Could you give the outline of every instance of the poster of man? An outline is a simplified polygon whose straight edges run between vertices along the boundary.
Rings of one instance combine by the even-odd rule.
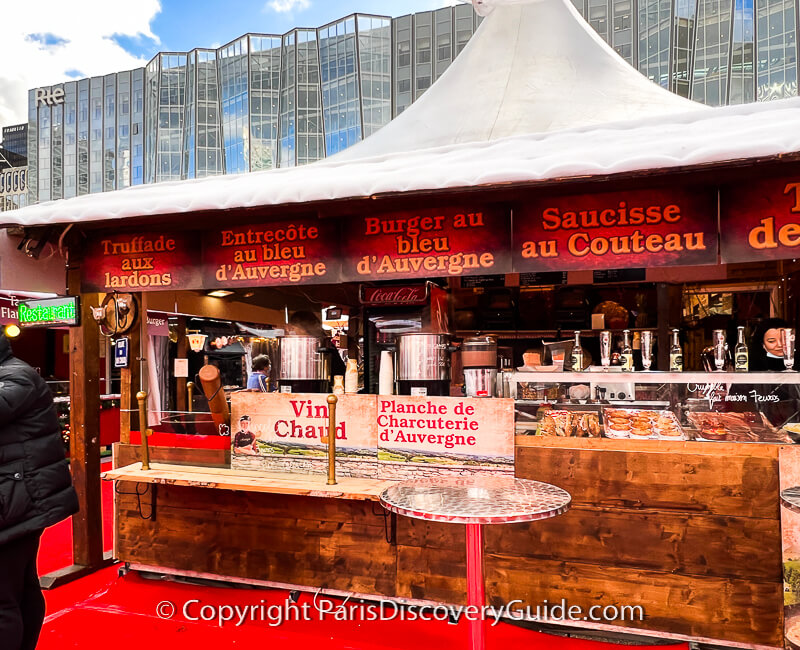
[[[250,425],[251,419],[249,415],[242,415],[239,420],[239,429],[234,436],[233,447],[233,452],[239,454],[247,454],[254,455],[258,453],[256,443],[256,437],[250,429]]]

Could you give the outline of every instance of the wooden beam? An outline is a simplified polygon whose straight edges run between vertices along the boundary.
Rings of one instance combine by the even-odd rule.
[[[130,360],[128,368],[120,369],[120,443],[130,443],[130,429],[139,430],[138,415],[138,404],[135,398],[136,393],[141,389],[140,359],[141,355],[142,328],[146,326],[146,317],[141,293],[132,294],[139,305],[139,322],[126,334],[130,340],[129,348]]]
[[[94,294],[81,294],[81,325],[70,331],[70,457],[73,482],[78,495],[80,510],[73,518],[73,560],[75,565],[99,568],[103,562],[102,516],[100,470],[100,400],[99,365],[99,328],[92,315],[91,307],[98,305],[98,297]],[[71,295],[80,294],[80,267],[76,266],[68,270],[68,287]]]
[[[177,351],[176,358],[188,358],[188,341],[186,337],[186,326],[187,318],[184,316],[179,316],[176,330],[177,334]],[[176,410],[182,412],[187,411],[187,391],[186,386],[187,382],[187,378],[176,378],[175,382],[176,390],[176,401],[175,406]]]

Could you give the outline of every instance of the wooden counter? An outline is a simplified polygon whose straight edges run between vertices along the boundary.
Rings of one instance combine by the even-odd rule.
[[[320,475],[306,475],[279,473],[256,473],[248,474],[242,471],[219,468],[191,467],[157,463],[151,463],[149,470],[141,470],[141,461],[133,464],[101,474],[102,479],[175,486],[198,487],[236,491],[361,500],[378,501],[380,493],[394,482],[360,478],[337,477],[336,485],[326,485],[327,477]]]
[[[723,639],[730,642],[782,646],[783,595],[778,462],[779,445],[705,442],[637,441],[600,439],[538,438],[523,436],[516,439],[516,476],[551,482],[571,491],[574,506],[566,515],[535,525],[487,529],[487,553],[492,553],[486,591],[498,600],[515,597],[533,601],[564,598],[579,605],[597,602],[640,604],[649,618],[640,626],[690,636]]]
[[[516,439],[516,476],[553,483],[571,492],[574,504],[567,514],[539,522],[485,527],[487,604],[498,606],[515,600],[534,608],[545,600],[582,606],[642,606],[645,621],[618,621],[608,626],[666,637],[695,639],[742,647],[782,647],[783,606],[777,445],[524,437]],[[117,495],[115,553],[120,560],[163,570],[412,600],[466,603],[464,526],[397,517],[387,518],[380,507],[365,496],[326,498],[284,492],[278,479],[265,476],[266,491],[216,480],[233,481],[228,471],[163,469],[156,464],[156,476],[167,478],[158,485],[156,521],[141,519],[139,499],[146,504],[150,496]],[[139,450],[126,444],[115,446],[115,464],[132,465]],[[105,474],[120,479],[120,488],[132,492],[125,478],[141,479],[135,467]],[[190,482],[194,476],[211,479],[204,488]],[[174,481],[172,472],[185,475],[185,481]]]

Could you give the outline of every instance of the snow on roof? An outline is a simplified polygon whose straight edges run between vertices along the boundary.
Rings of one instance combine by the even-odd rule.
[[[34,225],[116,221],[132,217],[291,204],[373,196],[384,193],[408,192],[632,172],[638,170],[668,168],[800,152],[800,97],[791,99],[729,107],[540,134],[523,135],[479,143],[468,143],[342,162],[331,159],[300,167],[138,186],[116,191],[50,202],[0,214],[3,225]]]
[[[476,0],[476,7],[484,12],[496,5],[464,49],[436,82],[401,114],[370,137],[338,154],[337,159],[348,160],[398,151],[410,151],[457,143],[486,141],[514,135],[545,132],[696,110],[710,110],[703,105],[678,96],[651,82],[625,61],[586,23],[569,0],[518,0],[514,4],[501,0]]]

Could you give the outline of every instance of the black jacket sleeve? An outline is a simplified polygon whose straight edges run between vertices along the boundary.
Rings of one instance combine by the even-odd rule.
[[[26,412],[30,410],[36,401],[36,390],[32,379],[24,371],[16,373],[3,372],[0,376],[0,428],[24,416]]]

